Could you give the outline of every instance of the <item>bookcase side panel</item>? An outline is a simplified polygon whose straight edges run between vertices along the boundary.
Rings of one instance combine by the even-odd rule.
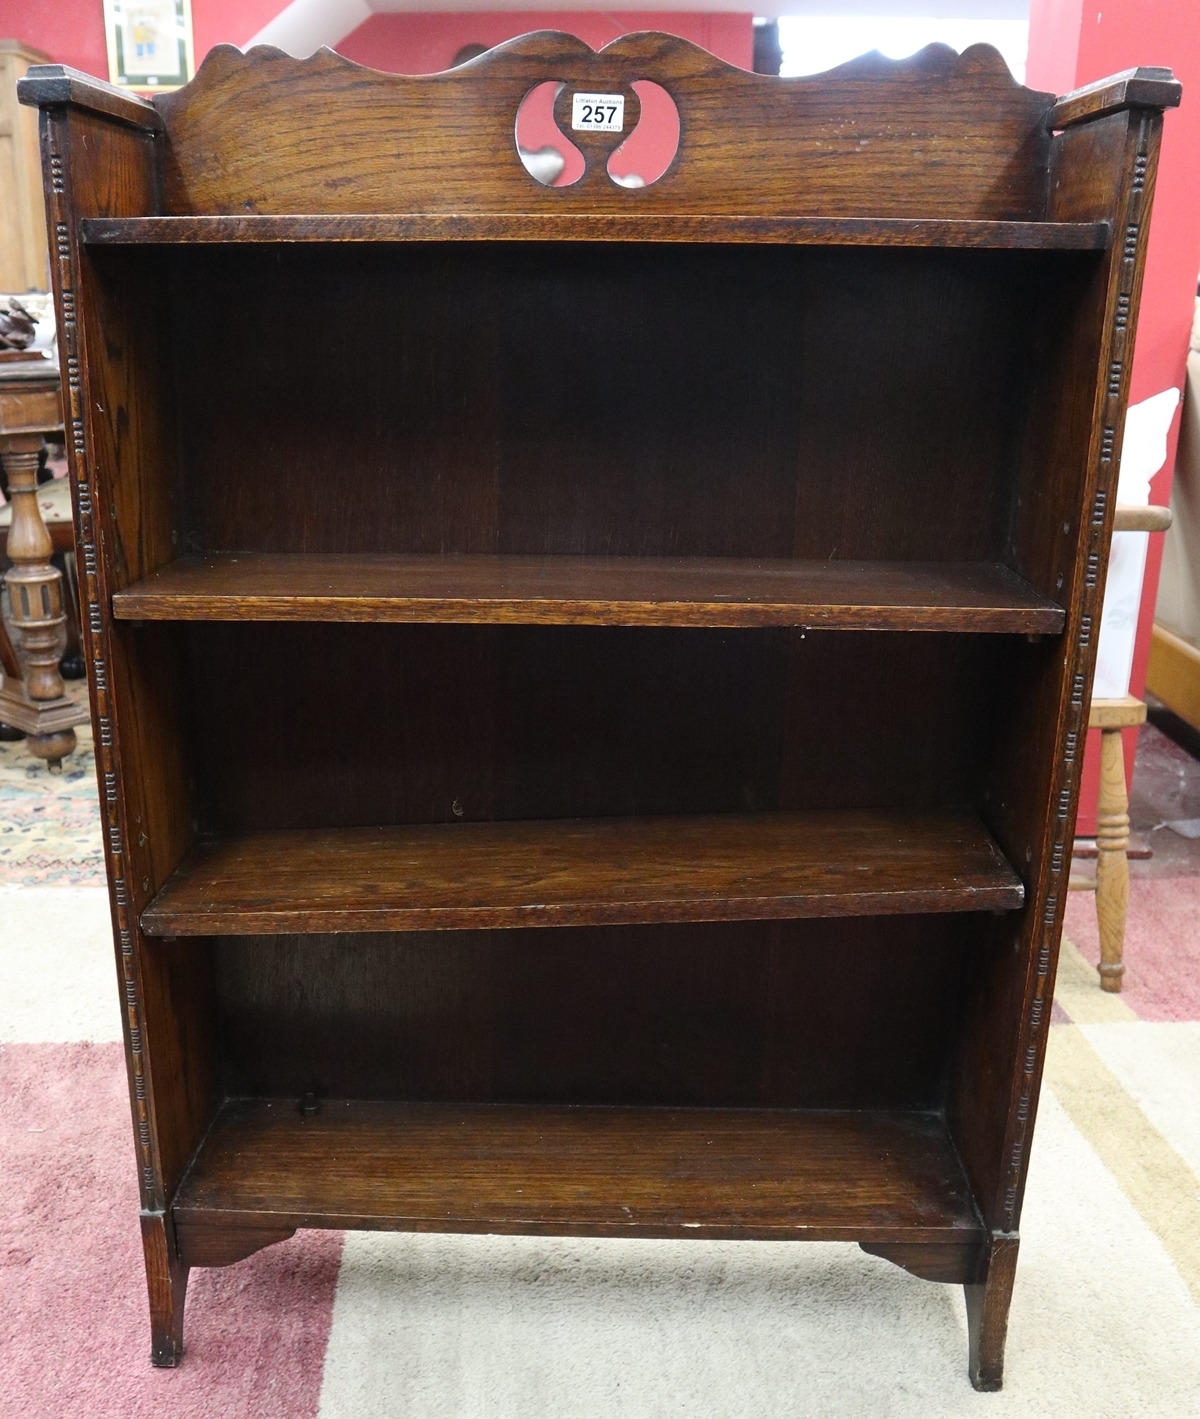
[[[1006,853],[1026,878],[1027,900],[1020,919],[984,962],[974,988],[951,1098],[952,1127],[986,1221],[994,1231],[1013,1232],[1018,1224],[1045,1049],[1067,882],[1119,466],[1120,448],[1162,113],[1134,108],[1083,124],[1057,137],[1051,180],[1052,215],[1110,219],[1119,235],[1072,314],[1053,376],[1041,381],[1022,452],[1010,556],[1010,565],[1069,609],[1064,634],[1037,647],[1014,688],[1013,708],[998,738],[983,815]]]
[[[43,151],[68,423],[68,452],[75,497],[75,535],[103,822],[143,1210],[160,1215],[217,1104],[206,956],[174,957],[141,936],[137,916],[190,846],[192,827],[182,735],[178,642],[172,630],[138,644],[128,628],[112,624],[110,593],[169,561],[177,548],[170,391],[164,385],[163,291],[152,267],[144,269],[135,288],[98,269],[78,242],[78,223],[83,216],[140,215],[157,211],[156,140],[143,130],[65,105],[43,112]]]

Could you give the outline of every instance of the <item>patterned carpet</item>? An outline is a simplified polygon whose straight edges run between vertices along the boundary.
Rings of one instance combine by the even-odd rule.
[[[571,1416],[863,1416],[870,1419],[959,1419],[959,1415],[1184,1419],[1200,1409],[1200,876],[1183,875],[1134,880],[1124,996],[1098,991],[1093,903],[1084,893],[1071,896],[1053,1026],[1024,1216],[1004,1392],[977,1397],[966,1382],[966,1325],[960,1289],[927,1284],[851,1246],[600,1241],[304,1232],[231,1268],[194,1271],[188,1290],[186,1362],[173,1373],[151,1370],[129,1114],[120,1032],[90,744],[87,734],[61,776],[51,776],[17,745],[0,745],[0,1300],[0,1419],[108,1419],[170,1415],[185,1419],[348,1419],[360,1416]]]
[[[52,774],[44,762],[29,754],[24,740],[0,743],[0,885],[103,885],[105,878],[91,725],[77,727],[78,749],[63,761],[61,774]],[[68,683],[67,692],[73,698],[86,703],[86,686],[81,682]]]

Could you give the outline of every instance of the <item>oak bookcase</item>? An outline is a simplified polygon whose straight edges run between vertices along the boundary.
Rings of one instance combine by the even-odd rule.
[[[819,77],[785,80],[743,73],[672,37],[630,35],[598,54],[568,36],[539,33],[440,76],[375,74],[335,56],[215,49],[192,84],[151,104],[55,65],[30,71],[21,96],[39,107],[62,346],[81,585],[139,1173],[155,1364],[178,1363],[188,1268],[226,1264],[308,1227],[853,1241],[927,1279],[966,1285],[974,1384],[997,1388],[1059,938],[1162,109],[1180,98],[1168,70],[1135,70],[1060,100],[1016,85],[994,50],[932,47],[901,63],[869,56]],[[638,190],[614,184],[605,161],[624,135],[571,132],[572,93],[623,94],[627,134],[638,119],[637,80],[663,85],[680,112],[680,148],[662,179]],[[558,81],[557,119],[588,163],[575,186],[540,187],[518,160],[513,121],[524,95]]]

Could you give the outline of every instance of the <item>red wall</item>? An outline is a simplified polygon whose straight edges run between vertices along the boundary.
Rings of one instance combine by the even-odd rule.
[[[1200,262],[1200,14],[1192,0],[1031,0],[1027,84],[1061,93],[1138,64],[1169,66],[1183,83],[1183,106],[1166,114],[1129,401],[1135,403],[1172,386],[1182,389]],[[1130,690],[1135,696],[1143,694],[1162,552],[1162,536],[1151,536]],[[1080,835],[1094,833],[1098,767],[1098,734],[1089,736],[1078,828]],[[1167,462],[1151,485],[1151,503],[1166,505],[1169,501],[1179,423],[1178,411],[1169,436]],[[1132,775],[1136,730],[1125,735],[1127,777]]]
[[[107,79],[108,71],[101,0],[0,0],[0,36],[19,40],[43,52],[52,60]]]
[[[337,45],[338,52],[360,63],[397,73],[430,73],[449,68],[455,54],[466,44],[478,43],[490,46],[534,30],[561,30],[575,35],[596,49],[627,32],[660,30],[689,39],[729,62],[750,69],[753,63],[752,14],[663,12],[631,13],[485,11],[472,13],[376,13]]]
[[[193,34],[197,68],[211,48],[220,43],[232,43],[241,47],[286,7],[287,0],[192,0]]]
[[[19,39],[48,55],[52,60],[107,79],[108,69],[104,29],[102,0],[0,0],[0,36]],[[193,33],[197,65],[212,46],[223,41],[242,45],[285,7],[286,0],[192,0]]]
[[[1061,95],[1077,87],[1078,61],[1083,0],[1031,0],[1029,45],[1025,82],[1029,87]]]
[[[442,13],[375,14],[337,45],[338,51],[358,62],[394,72],[425,73],[447,68],[456,52],[467,43],[495,44],[534,29],[562,29],[577,35],[596,48],[630,30],[660,29],[690,39],[732,63],[751,68],[753,44],[751,14],[528,12],[487,11],[476,14]],[[107,79],[108,74],[101,0],[0,0],[0,36],[19,39],[46,53],[54,60]],[[285,0],[192,0],[193,30],[197,65],[214,44],[228,42],[243,46],[285,7]]]

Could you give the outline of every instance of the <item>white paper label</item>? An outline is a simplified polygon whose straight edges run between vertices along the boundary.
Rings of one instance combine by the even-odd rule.
[[[572,129],[599,132],[619,132],[623,131],[624,96],[620,94],[591,94],[578,92],[573,95],[572,112]]]

